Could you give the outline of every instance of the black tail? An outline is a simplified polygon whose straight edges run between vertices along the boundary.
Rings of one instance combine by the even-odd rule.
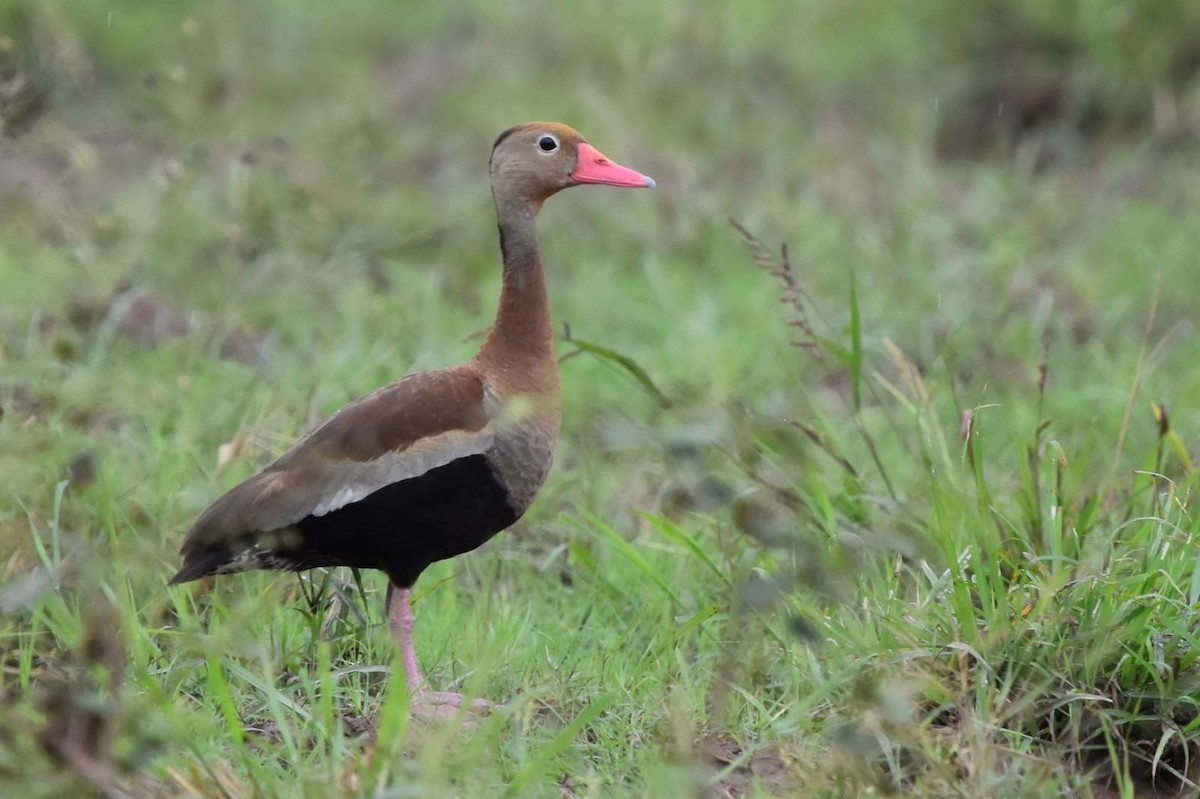
[[[220,567],[229,563],[232,559],[232,551],[223,547],[190,553],[185,557],[184,564],[176,575],[169,581],[169,585],[176,585],[195,580],[216,573]]]

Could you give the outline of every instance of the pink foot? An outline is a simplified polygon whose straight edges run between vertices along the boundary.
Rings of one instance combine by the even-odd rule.
[[[449,719],[458,717],[460,713],[465,717],[476,717],[485,715],[493,709],[493,703],[479,698],[468,700],[461,693],[447,692],[438,692],[422,690],[410,696],[410,713],[412,717],[427,721],[435,719]]]

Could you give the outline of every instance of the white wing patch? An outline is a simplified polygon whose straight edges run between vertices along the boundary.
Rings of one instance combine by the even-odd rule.
[[[363,492],[363,486],[353,485],[346,485],[341,488],[332,496],[322,501],[312,510],[311,515],[316,516],[323,516],[330,512],[357,501],[367,496],[370,492]]]
[[[453,430],[416,442],[400,452],[388,453],[373,461],[357,463],[347,462],[338,464],[330,473],[330,483],[339,487],[330,495],[319,498],[309,513],[314,516],[322,516],[356,502],[389,485],[421,475],[460,458],[487,452],[493,445],[495,432],[492,423],[475,432]]]

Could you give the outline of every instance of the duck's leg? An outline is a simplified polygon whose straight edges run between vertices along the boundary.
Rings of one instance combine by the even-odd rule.
[[[410,603],[410,589],[390,584],[389,589],[391,604],[390,616],[392,629],[398,640],[401,652],[410,699],[410,710],[414,716],[422,718],[454,717],[466,699],[461,693],[428,691],[417,660],[412,634],[415,622]],[[473,699],[468,707],[471,712],[485,712],[492,707],[492,703],[482,699]]]
[[[412,634],[415,622],[410,603],[410,588],[397,588],[394,584],[389,586],[392,594],[389,598],[391,606],[391,626],[400,646],[409,693],[414,695],[422,691],[424,683],[416,657]]]

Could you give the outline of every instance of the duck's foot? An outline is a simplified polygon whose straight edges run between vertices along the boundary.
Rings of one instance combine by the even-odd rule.
[[[440,692],[421,690],[410,697],[410,716],[425,721],[456,718],[461,714],[466,717],[478,717],[488,714],[494,707],[492,702],[478,698],[468,700],[463,694],[452,692]]]

